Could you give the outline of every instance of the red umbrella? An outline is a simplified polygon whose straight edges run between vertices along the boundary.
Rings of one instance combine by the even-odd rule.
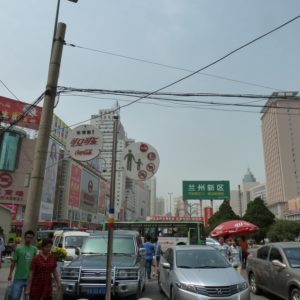
[[[240,220],[232,220],[220,224],[212,231],[208,234],[212,237],[226,236],[233,235],[240,235],[252,233],[256,232],[259,228],[255,225],[246,221]]]

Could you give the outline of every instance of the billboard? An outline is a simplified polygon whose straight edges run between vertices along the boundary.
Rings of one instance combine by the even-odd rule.
[[[80,199],[80,190],[82,174],[82,171],[80,167],[74,164],[72,164],[71,167],[70,176],[69,195],[69,203],[68,201],[69,206],[76,207],[78,208],[79,207]]]
[[[226,199],[230,199],[230,186],[229,181],[183,181],[183,200],[209,200]]]
[[[98,178],[85,170],[82,170],[82,176],[80,192],[80,208],[83,210],[96,213],[98,208],[99,186],[99,182]]]
[[[0,96],[0,110],[1,114],[2,122],[7,123],[11,123],[16,121],[28,108],[30,104],[23,102],[15,100]],[[31,129],[38,130],[41,117],[42,109],[41,107],[36,106],[31,109],[27,116],[20,120],[17,125],[23,127],[29,128]]]
[[[71,128],[62,121],[58,116],[54,114],[53,117],[51,135],[52,137],[63,145],[66,146],[66,143],[69,132],[71,132]]]
[[[49,142],[48,151],[45,170],[44,177],[42,193],[41,202],[40,213],[39,220],[43,221],[47,221],[52,220],[53,216],[54,202],[55,198],[56,186],[57,172],[58,168],[59,154],[60,145],[54,140],[50,139]]]

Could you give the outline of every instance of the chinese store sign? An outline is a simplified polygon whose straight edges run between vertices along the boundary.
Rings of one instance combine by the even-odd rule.
[[[230,197],[230,188],[229,181],[183,181],[183,200],[204,200],[229,199]]]

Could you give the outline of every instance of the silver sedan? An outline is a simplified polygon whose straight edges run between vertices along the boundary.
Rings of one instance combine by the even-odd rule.
[[[161,258],[159,269],[159,274],[158,283],[161,289],[170,300],[178,299],[191,300],[225,299],[232,300],[250,300],[250,294],[247,282],[227,261],[218,250],[208,246],[189,246],[184,245],[172,247],[168,249]]]

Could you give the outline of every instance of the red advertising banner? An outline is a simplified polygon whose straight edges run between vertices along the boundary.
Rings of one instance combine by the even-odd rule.
[[[69,196],[69,205],[73,207],[79,207],[80,199],[80,194],[81,174],[81,169],[76,165],[72,164],[71,169],[70,181]]]
[[[15,100],[0,96],[0,115],[2,119],[2,122],[7,123],[11,123],[16,121],[28,108],[30,104],[23,102]],[[41,107],[36,106],[30,110],[30,112],[22,120],[18,122],[18,126],[24,127],[32,129],[38,130],[41,117],[42,109]]]
[[[210,218],[213,214],[213,208],[211,207],[205,207],[204,210],[204,225],[207,226],[208,226],[208,222]]]

